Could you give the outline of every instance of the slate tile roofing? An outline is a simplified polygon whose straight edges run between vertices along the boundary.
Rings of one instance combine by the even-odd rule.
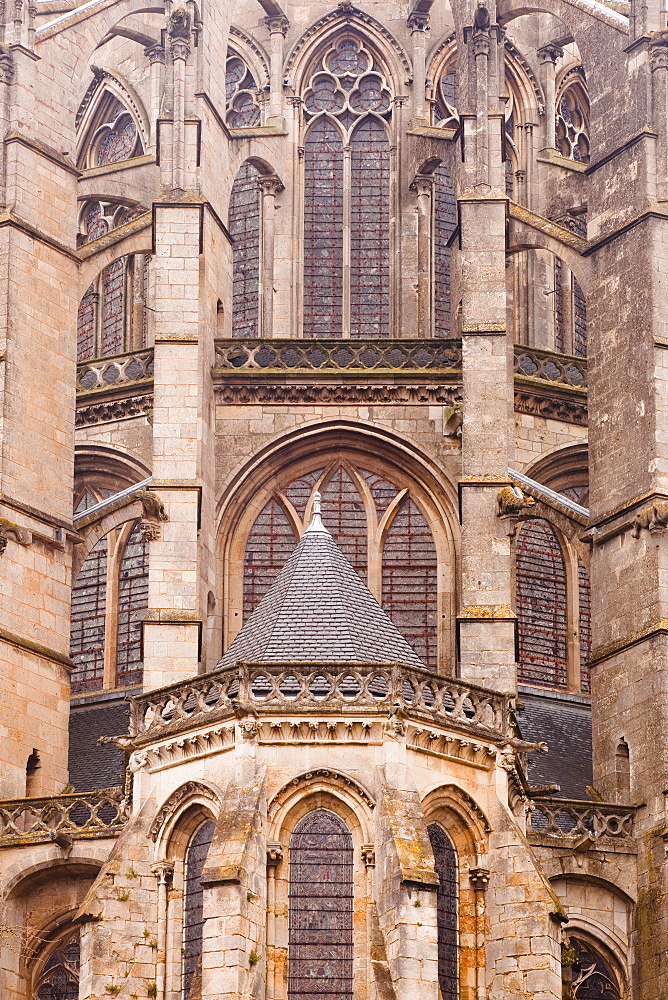
[[[398,630],[359,577],[321,521],[319,498],[316,493],[313,520],[273,584],[221,659],[219,667],[231,666],[238,661],[291,663],[366,662],[388,663],[397,662],[416,667],[424,667],[417,654]]]

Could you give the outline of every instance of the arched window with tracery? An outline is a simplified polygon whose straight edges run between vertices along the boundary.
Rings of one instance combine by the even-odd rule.
[[[77,929],[64,935],[52,950],[37,976],[34,987],[33,994],[35,1000],[78,1000],[79,994],[80,948],[79,941],[80,933]]]
[[[92,97],[93,108],[89,110],[81,108],[79,112],[81,138],[78,165],[81,169],[111,165],[144,153],[141,131],[132,112],[119,96],[106,88],[96,97]]]
[[[183,904],[182,989],[181,994],[182,1000],[201,995],[201,965],[204,927],[202,874],[213,836],[215,825],[213,821],[207,820],[200,825],[191,838],[186,852],[184,870]]]
[[[589,123],[589,102],[582,70],[578,68],[569,72],[561,83],[556,103],[556,136],[557,148],[562,156],[586,164],[590,162]]]
[[[114,529],[97,542],[83,563],[72,588],[70,654],[75,666],[71,676],[71,691],[76,694],[133,686],[141,683],[143,672],[141,657],[141,622],[148,606],[148,546],[141,534],[139,520]],[[113,491],[85,489],[75,511],[81,513]]]
[[[323,519],[343,553],[427,666],[436,667],[438,663],[438,623],[439,581],[437,549],[421,498],[408,484],[400,485],[400,477],[389,471],[368,468],[360,462],[343,459],[299,473],[289,472],[276,484],[271,496],[253,520],[244,543],[243,594],[237,599],[243,608],[243,619],[250,616],[285,563],[309,521],[313,495],[317,489],[322,495]]]
[[[620,978],[612,962],[602,955],[602,949],[597,948],[582,937],[569,935],[562,947],[562,977],[565,988],[564,995],[576,1000],[622,1000],[623,993]]]
[[[433,254],[434,320],[434,332],[437,337],[449,337],[451,333],[451,251],[448,244],[456,226],[456,204],[452,180],[445,164],[441,163],[434,172],[433,197],[433,237],[432,242]]]
[[[388,337],[390,330],[390,146],[386,127],[391,115],[391,90],[379,60],[360,38],[345,32],[312,65],[304,98],[304,111],[308,126],[304,147],[304,286],[303,327],[305,337]]]
[[[524,522],[518,534],[516,544],[516,586],[519,635],[519,658],[518,677],[521,682],[559,688],[568,688],[567,616],[566,593],[566,570],[562,550],[553,528],[546,520],[536,518]]]
[[[456,851],[447,833],[438,823],[428,825],[428,833],[435,861],[435,869],[439,879],[437,892],[438,981],[442,1000],[458,1000],[459,990],[458,946],[459,942],[458,915],[458,868]]]
[[[232,332],[234,337],[257,337],[259,332],[260,227],[261,211],[259,173],[252,163],[246,161],[238,171],[232,188],[229,205],[229,231],[232,242],[233,262],[233,285]]]
[[[328,809],[318,809],[308,814],[297,824],[290,840],[289,861],[289,913],[288,1000],[312,1000],[315,995],[332,1000],[353,1000],[353,843],[351,834],[343,820]]]
[[[229,48],[226,63],[226,123],[231,128],[245,128],[257,126],[261,123],[261,113],[258,101],[259,90],[255,79],[245,60],[236,52]]]

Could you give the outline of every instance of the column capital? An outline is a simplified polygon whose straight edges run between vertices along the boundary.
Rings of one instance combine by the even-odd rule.
[[[259,185],[263,193],[263,194],[274,195],[274,196],[280,193],[284,190],[284,185],[278,176],[271,174],[273,175],[260,176],[259,181]]]
[[[482,867],[476,867],[469,870],[469,878],[475,891],[485,891],[488,886],[491,873],[489,869]]]
[[[547,64],[555,65],[557,60],[563,56],[563,48],[555,43],[551,42],[541,47],[537,51],[539,61],[542,65]]]
[[[275,868],[279,865],[283,858],[284,853],[282,844],[278,843],[267,844],[267,867],[271,868]]]
[[[427,174],[417,174],[411,183],[409,189],[419,195],[427,195],[431,193],[434,183],[433,175]]]
[[[407,22],[408,27],[412,34],[419,33],[423,33],[429,30],[430,26],[430,14],[417,11],[413,11],[408,17]]]
[[[148,59],[150,64],[161,63],[165,63],[165,49],[163,45],[159,43],[153,44],[155,45],[147,46],[144,50],[144,54]]]
[[[290,23],[286,15],[282,14],[275,14],[265,17],[265,23],[271,35],[279,34],[285,37]]]
[[[166,883],[172,880],[174,870],[174,863],[167,860],[161,860],[151,864],[151,870],[160,883]]]

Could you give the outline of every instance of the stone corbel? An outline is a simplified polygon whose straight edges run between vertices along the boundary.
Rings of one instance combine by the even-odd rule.
[[[366,869],[374,868],[376,863],[375,856],[375,850],[373,845],[366,844],[361,846],[361,854],[362,860]]]
[[[7,546],[9,537],[13,537],[14,541],[23,546],[28,546],[32,544],[33,539],[32,532],[6,518],[0,517],[0,555],[3,554]]]
[[[498,509],[498,517],[516,517],[527,512],[528,509],[535,505],[535,500],[530,496],[526,495],[516,486],[506,486],[501,489],[497,495]]]
[[[161,538],[160,522],[168,521],[168,517],[161,499],[157,494],[149,490],[141,490],[133,495],[132,500],[139,500],[142,506],[142,517],[140,523],[140,532],[143,540],[148,542]]]
[[[267,844],[267,868],[275,868],[279,865],[283,858],[283,846],[279,843]]]
[[[651,534],[662,530],[668,525],[668,501],[659,501],[636,513],[633,523],[632,533],[632,537],[638,538],[642,529],[648,530]]]
[[[469,879],[473,887],[476,892],[484,892],[488,887],[491,874],[490,869],[483,867],[475,867],[470,869],[469,874]]]

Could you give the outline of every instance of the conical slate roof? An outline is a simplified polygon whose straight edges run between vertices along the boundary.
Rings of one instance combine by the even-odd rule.
[[[402,663],[419,667],[424,666],[413,649],[401,634],[364,584],[320,520],[318,497],[315,503],[313,520],[273,584],[220,661],[219,667],[229,666],[238,661],[311,663],[348,662]]]

